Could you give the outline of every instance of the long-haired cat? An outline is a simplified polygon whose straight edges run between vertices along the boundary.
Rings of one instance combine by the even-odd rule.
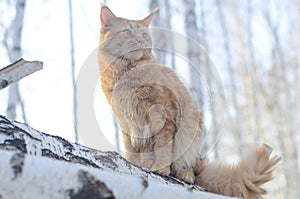
[[[102,6],[100,17],[101,21],[99,56],[102,88],[107,99],[119,121],[121,127],[127,159],[134,164],[165,174],[174,176],[188,182],[196,183],[210,191],[231,196],[241,196],[251,198],[267,193],[259,186],[271,179],[274,165],[281,159],[276,156],[270,159],[271,149],[265,145],[258,149],[250,156],[242,159],[239,165],[235,166],[224,165],[215,162],[206,164],[206,160],[200,156],[201,144],[203,135],[202,128],[203,123],[200,108],[190,93],[173,70],[158,63],[152,53],[152,43],[148,27],[157,9],[153,10],[151,14],[142,20],[130,20],[118,17],[106,6]]]

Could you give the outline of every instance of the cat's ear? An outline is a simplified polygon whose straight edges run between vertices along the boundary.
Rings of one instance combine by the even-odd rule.
[[[140,20],[143,25],[147,27],[149,26],[152,20],[154,15],[158,10],[160,8],[156,7],[157,8],[153,9],[149,16],[148,16],[145,18],[141,20]]]
[[[104,6],[101,7],[101,12],[100,16],[101,20],[101,24],[105,27],[111,27],[113,22],[117,17],[114,14],[108,7],[104,5]]]

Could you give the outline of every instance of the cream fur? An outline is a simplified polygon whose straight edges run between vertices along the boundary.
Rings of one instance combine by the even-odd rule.
[[[226,195],[251,199],[258,198],[267,192],[259,186],[271,180],[274,165],[281,159],[277,156],[270,158],[270,147],[264,145],[256,150],[252,150],[249,156],[243,157],[238,165],[233,166],[215,162],[209,164],[200,154],[203,134],[202,129],[203,123],[200,108],[190,93],[173,70],[162,65],[157,62],[151,51],[152,45],[151,37],[148,31],[148,27],[156,10],[143,20],[129,20],[115,16],[108,7],[103,6],[101,12],[101,27],[99,57],[102,87],[107,99],[118,119],[121,126],[127,160],[133,163],[161,173],[174,176],[188,182],[194,182],[196,174],[196,183],[210,191]]]

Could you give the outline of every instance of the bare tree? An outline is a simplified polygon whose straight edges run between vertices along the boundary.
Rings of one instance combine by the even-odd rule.
[[[241,114],[239,109],[238,100],[238,91],[236,87],[237,83],[237,81],[235,73],[232,62],[232,59],[230,45],[228,29],[226,22],[226,17],[224,13],[223,6],[220,0],[216,0],[216,6],[217,10],[218,18],[220,22],[224,45],[224,52],[226,56],[226,61],[225,65],[228,69],[229,79],[229,83],[231,88],[230,91],[232,104],[232,108],[235,114],[233,115],[234,123],[235,124],[233,129],[232,129],[238,137],[237,143],[238,141],[239,143],[243,139],[241,123],[239,114],[240,115]],[[240,146],[240,153],[241,151],[241,144]]]
[[[288,79],[287,68],[284,54],[279,34],[280,22],[278,18],[274,20],[271,15],[271,10],[264,4],[264,16],[267,23],[272,41],[272,70],[270,78],[273,86],[272,90],[273,92],[271,97],[277,96],[273,99],[269,100],[273,102],[272,104],[275,115],[277,127],[279,143],[284,156],[292,161],[287,161],[284,167],[285,177],[287,183],[288,181],[290,185],[286,187],[288,189],[285,193],[287,198],[300,198],[299,183],[299,163],[298,165],[299,156],[296,145],[298,146],[295,126],[293,118],[296,115],[294,115],[292,99],[290,87],[288,84]],[[278,7],[279,2],[276,2]]]
[[[166,62],[166,54],[165,50],[167,45],[166,41],[167,42],[164,31],[163,31],[159,29],[153,29],[153,33],[155,33],[151,36],[153,37],[154,51],[156,55],[157,59],[160,64],[165,64]],[[164,24],[163,25],[162,15],[160,10],[159,9],[156,15],[153,19],[151,25],[155,28],[161,27],[162,28]],[[159,0],[151,0],[149,6],[150,10],[152,10],[157,7],[163,6]]]
[[[210,103],[211,125],[209,126],[204,126],[206,133],[207,131],[204,141],[203,150],[205,154],[212,153],[214,154],[215,158],[219,156],[218,154],[219,150],[218,144],[219,134],[220,129],[218,129],[220,117],[217,116],[222,114],[222,108],[218,107],[223,105],[219,102],[224,101],[224,96],[222,96],[222,91],[223,87],[219,84],[222,83],[215,80],[217,74],[212,70],[214,66],[209,58],[210,51],[208,43],[206,25],[207,27],[206,20],[206,14],[204,10],[204,1],[202,0],[200,2],[200,20],[199,30],[201,35],[200,42],[204,49],[201,53],[200,58],[200,64],[203,68],[204,74],[203,74],[207,82],[208,87],[210,91]],[[209,99],[209,96],[204,96],[204,97]],[[211,92],[215,90],[216,92]],[[217,96],[216,93],[217,92]]]
[[[4,44],[5,48],[6,47],[10,61],[13,62],[21,58],[22,51],[21,48],[21,44],[22,38],[21,36],[23,27],[23,23],[26,1],[27,0],[17,0],[15,4],[16,15],[9,28],[8,27],[5,33]],[[22,113],[23,119],[24,121],[28,120],[26,118],[25,112],[24,105],[21,99],[19,88],[19,84],[18,83],[11,85],[9,88],[9,93],[7,109],[7,116],[11,119],[16,119],[17,115],[17,106],[20,105]]]
[[[197,42],[199,42],[200,41],[198,33],[199,32],[197,23],[197,19],[195,11],[195,1],[193,0],[184,0],[184,4],[185,10],[184,8],[185,22],[185,31],[187,35],[188,36]],[[200,71],[196,69],[200,67],[198,66],[191,66],[190,68],[190,72],[191,84],[192,88],[195,93],[197,99],[196,99],[199,105],[203,106],[202,86],[200,72]],[[188,53],[187,51],[188,60],[192,63],[199,63],[200,65],[200,48],[194,48],[194,45],[192,45],[190,40],[188,40]]]
[[[218,96],[214,95],[216,91],[222,93],[219,86],[217,81],[215,81],[213,76],[216,75],[212,70],[213,67],[209,59],[208,54],[208,46],[206,40],[205,20],[205,16],[203,8],[203,1],[201,1],[201,20],[202,27],[201,31],[202,35],[202,39],[206,52],[198,46],[198,48],[188,42],[188,58],[191,63],[197,63],[200,65],[190,67],[190,75],[192,88],[196,97],[197,101],[202,110],[205,106],[204,97],[211,99],[210,103],[212,123],[209,127],[204,122],[204,136],[203,145],[202,151],[203,155],[208,155],[208,153],[212,153],[214,156],[214,158],[218,158],[218,141],[220,133],[218,128],[219,124],[217,121],[219,118],[216,112],[217,109],[216,100],[218,100]],[[197,24],[198,18],[195,11],[196,7],[196,2],[193,0],[184,0],[185,10],[185,30],[187,35],[200,44],[199,29],[199,25]],[[210,97],[208,94],[206,97],[205,86],[202,81],[205,81],[200,79],[204,77],[206,78],[210,91]],[[206,113],[204,113],[203,117],[206,118]]]
[[[79,139],[79,137],[77,129],[77,124],[78,120],[77,113],[77,90],[76,81],[75,56],[75,46],[74,42],[73,25],[73,13],[72,0],[69,0],[69,22],[70,40],[70,47],[71,69],[71,75],[73,90],[73,115],[74,135],[75,143],[78,143]]]
[[[247,42],[249,57],[250,58],[249,63],[248,71],[250,74],[250,78],[249,76],[251,91],[250,91],[252,96],[250,96],[253,100],[252,107],[254,111],[254,115],[255,127],[254,126],[255,132],[255,141],[258,142],[258,134],[263,132],[260,130],[261,124],[260,117],[259,113],[260,105],[258,102],[258,98],[257,93],[258,92],[257,83],[258,79],[256,78],[257,70],[255,58],[254,49],[252,41],[253,40],[252,19],[253,6],[251,0],[247,0],[246,6],[247,14]]]
[[[200,46],[195,46],[193,41],[189,39],[187,41],[187,56],[190,63],[193,64],[197,63],[199,65],[190,65],[189,69],[190,75],[191,88],[195,97],[195,99],[199,105],[202,110],[203,110],[204,105],[203,98],[204,93],[203,82],[201,81],[202,75],[202,70],[200,70],[200,67],[206,67],[201,65],[201,60],[200,58],[201,54],[200,49],[201,51]],[[198,26],[197,21],[197,17],[195,11],[195,9],[196,5],[194,0],[183,0],[184,6],[184,13],[185,31],[186,35],[198,43],[200,42]],[[205,147],[206,147],[208,143],[203,143]],[[204,130],[205,134],[205,138],[206,136],[206,130]],[[214,151],[217,151],[216,147]],[[206,129],[205,125],[203,128]],[[202,149],[205,150],[207,149]]]
[[[166,35],[167,45],[170,45],[171,53],[171,58],[170,63],[173,69],[176,69],[175,57],[174,50],[174,43],[173,34],[169,35],[167,34],[168,32],[166,31]],[[171,11],[170,4],[169,0],[164,0],[165,20],[165,27],[169,29],[172,29],[171,24],[171,19],[172,19],[171,15]]]

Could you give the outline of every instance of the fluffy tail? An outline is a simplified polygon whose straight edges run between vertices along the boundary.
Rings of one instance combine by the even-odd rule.
[[[195,183],[209,191],[229,196],[238,197],[242,197],[245,199],[255,199],[262,198],[260,197],[268,192],[260,186],[264,184],[269,181],[273,178],[272,174],[275,165],[282,159],[278,156],[270,157],[272,152],[272,148],[265,144],[260,147],[256,149],[250,151],[241,158],[240,162],[236,165],[228,165],[216,162],[204,164],[202,159],[194,171],[199,173],[196,177]]]

